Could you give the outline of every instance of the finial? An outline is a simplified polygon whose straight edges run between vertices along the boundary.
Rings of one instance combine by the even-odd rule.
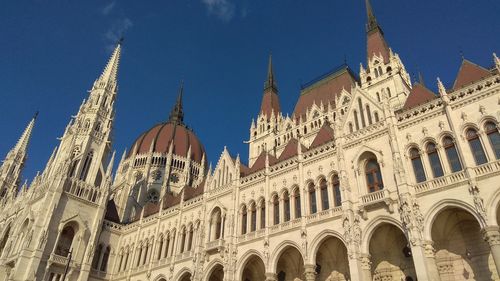
[[[277,91],[277,87],[275,82],[273,69],[272,60],[272,54],[271,51],[269,55],[268,66],[267,79],[264,86],[264,90],[271,89]]]
[[[39,111],[37,110],[34,115],[32,119],[36,120],[39,114]]]
[[[181,82],[176,103],[170,114],[169,118],[169,122],[177,124],[183,124],[183,117],[184,117],[182,105],[182,100],[184,88],[184,82],[182,79]]]
[[[445,88],[442,82],[438,76],[437,80],[439,93],[441,97],[447,96],[447,93]]]
[[[371,31],[379,27],[372,8],[370,0],[365,0],[366,9],[367,13],[367,20],[368,18],[367,25],[367,32]]]

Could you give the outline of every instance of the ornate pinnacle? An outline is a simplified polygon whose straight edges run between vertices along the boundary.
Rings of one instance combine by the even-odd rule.
[[[447,93],[445,88],[439,77],[437,79],[439,93],[441,97],[443,97],[447,96]]]
[[[374,15],[370,0],[365,0],[366,7],[367,13],[367,20],[368,18],[367,25],[367,32],[371,31],[377,28],[379,28],[375,15]]]
[[[272,54],[269,55],[268,68],[267,79],[264,85],[264,90],[273,89],[274,91],[278,91],[277,90],[276,82],[275,82],[273,69],[272,62]]]
[[[182,105],[183,87],[183,81],[182,81],[180,86],[178,95],[176,103],[172,110],[170,114],[169,121],[170,122],[176,124],[183,124],[183,117],[184,117]]]

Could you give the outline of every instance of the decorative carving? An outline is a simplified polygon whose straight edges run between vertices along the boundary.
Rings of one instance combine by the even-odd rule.
[[[469,188],[469,193],[473,196],[473,200],[477,213],[480,215],[481,219],[485,222],[487,221],[486,210],[484,205],[484,201],[481,197],[479,193],[479,188],[475,185],[470,183]]]

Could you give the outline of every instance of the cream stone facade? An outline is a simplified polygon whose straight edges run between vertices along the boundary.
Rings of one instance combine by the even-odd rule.
[[[442,280],[500,280],[500,60],[493,54],[493,68],[484,68],[464,59],[453,86],[447,88],[437,78],[438,94],[432,93],[422,82],[412,82],[400,57],[390,49],[367,0],[367,64],[360,66],[359,76],[344,65],[304,86],[292,116],[281,113],[271,59],[259,114],[251,124],[248,141],[249,153],[248,166],[224,149],[214,167],[209,166],[202,143],[185,124],[182,103],[183,87],[167,122],[154,126],[136,139],[129,152],[124,152],[113,174],[114,155],[111,141],[121,48],[118,44],[103,72],[94,83],[88,97],[67,126],[44,170],[29,183],[20,184],[20,177],[36,116],[30,122],[16,145],[7,155],[0,169],[0,280],[148,280],[159,281],[294,280],[320,281],[363,280]]]

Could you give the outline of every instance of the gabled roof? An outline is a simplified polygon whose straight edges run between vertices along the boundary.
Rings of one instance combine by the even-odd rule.
[[[279,162],[289,159],[297,155],[298,155],[298,150],[297,148],[298,144],[298,140],[294,138],[292,138],[287,144],[278,159]],[[301,149],[302,151],[306,151],[308,149],[303,145],[301,143]]]
[[[266,153],[268,152],[263,151],[258,157],[252,166],[252,167],[249,168],[248,171],[247,175],[254,173],[261,170],[265,168],[266,164]],[[278,162],[278,161],[273,155],[269,154],[268,153],[269,160],[269,164],[270,166]]]
[[[316,136],[311,145],[309,149],[312,149],[320,146],[334,139],[334,133],[333,129],[329,126],[327,122],[325,122]]]
[[[418,106],[436,98],[438,96],[423,85],[419,83],[415,83],[407,99],[403,107],[403,111],[404,110]]]
[[[346,64],[339,67],[302,86],[301,94],[294,110],[294,115],[298,118],[306,114],[307,110],[313,106],[313,104],[320,105],[322,102],[326,107],[329,103],[333,105],[335,100],[335,96],[340,94],[343,88],[350,93],[352,87],[355,85],[358,79]]]
[[[112,199],[108,201],[106,208],[105,219],[112,222],[119,223],[120,221],[116,205],[113,199]]]
[[[463,59],[459,71],[457,75],[453,86],[453,90],[461,88],[467,85],[491,75],[490,71],[468,60]]]

